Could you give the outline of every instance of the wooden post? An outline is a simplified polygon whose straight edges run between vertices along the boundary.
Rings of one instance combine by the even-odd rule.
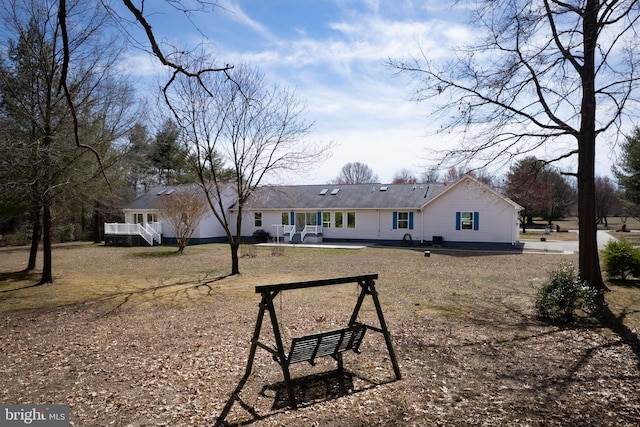
[[[270,316],[276,344],[278,359],[282,369],[286,388],[288,393],[290,404],[292,408],[296,408],[297,404],[290,375],[289,365],[285,353],[279,326],[276,315],[275,308],[273,304],[273,299],[280,291],[276,291],[272,293],[270,292],[263,293],[263,299],[266,295],[267,302],[267,306]]]
[[[386,344],[394,371],[397,380],[401,380],[401,373],[399,367],[392,344],[390,334],[387,327],[383,314],[381,306],[378,298],[378,294],[375,288],[373,280],[371,278],[368,282],[369,291],[373,299],[374,303],[378,316],[383,335],[385,339]]]

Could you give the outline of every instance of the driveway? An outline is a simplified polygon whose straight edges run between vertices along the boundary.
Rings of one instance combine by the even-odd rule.
[[[567,253],[573,253],[578,251],[578,241],[553,241],[553,238],[551,234],[550,239],[552,240],[544,242],[541,241],[537,242],[533,242],[529,241],[523,242],[523,250],[525,251],[529,250],[534,251],[543,251]],[[606,231],[602,230],[598,230],[597,233],[598,246],[599,250],[602,250],[609,240],[617,240]],[[571,232],[578,233],[577,229],[568,231]]]

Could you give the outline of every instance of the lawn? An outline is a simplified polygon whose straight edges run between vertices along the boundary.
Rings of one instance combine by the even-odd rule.
[[[88,244],[58,245],[54,251],[54,285],[31,287],[38,276],[18,273],[26,264],[28,253],[26,248],[0,248],[0,397],[4,403],[69,403],[72,426],[215,425],[297,426],[552,425],[640,425],[640,357],[637,335],[640,325],[640,287],[610,284],[609,305],[628,329],[624,339],[606,328],[587,323],[577,328],[538,322],[531,310],[537,289],[547,278],[548,272],[564,261],[577,263],[577,255],[539,253],[509,254],[433,250],[429,258],[420,250],[393,248],[337,249],[286,248],[282,254],[261,246],[241,259],[241,275],[229,277],[230,256],[225,245],[189,246],[181,256],[171,248],[119,248]],[[253,287],[260,285],[378,272],[377,287],[403,378],[396,382],[381,335],[369,330],[358,355],[345,353],[345,373],[337,374],[331,358],[319,359],[317,365],[292,365],[302,407],[290,411],[283,404],[282,372],[266,351],[258,349],[252,374],[235,399],[234,394],[244,372],[260,299]],[[355,284],[284,292],[275,299],[286,347],[293,337],[343,327],[348,320],[359,292]],[[362,307],[360,320],[375,323],[375,312],[369,301]],[[270,341],[268,316],[263,327],[263,340]]]

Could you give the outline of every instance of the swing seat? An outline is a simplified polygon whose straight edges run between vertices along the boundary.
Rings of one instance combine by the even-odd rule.
[[[364,337],[367,327],[362,324],[357,323],[349,327],[342,329],[295,338],[292,341],[290,352],[286,356],[285,364],[288,365],[301,362],[309,362],[311,365],[315,365],[315,359],[320,357],[331,356],[338,361],[339,369],[342,369],[342,357],[341,353],[351,350],[359,354],[360,352],[359,348]],[[274,360],[281,364],[278,355],[274,353]]]

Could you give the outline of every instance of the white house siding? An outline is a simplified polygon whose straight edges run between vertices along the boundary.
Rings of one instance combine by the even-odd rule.
[[[190,240],[194,243],[209,243],[213,242],[226,241],[226,234],[223,227],[222,227],[217,219],[209,209],[198,225],[193,234]],[[172,235],[171,237],[176,237]]]
[[[431,202],[426,208],[423,216],[425,240],[432,240],[433,236],[442,236],[445,242],[487,242],[516,244],[518,237],[514,230],[518,230],[517,215],[513,205],[486,188],[481,187],[470,180],[458,185]],[[456,212],[478,212],[478,230],[456,230]]]
[[[284,211],[260,211],[262,214],[262,226],[255,226],[255,219],[253,211],[243,211],[242,226],[241,232],[244,237],[250,238],[256,230],[263,230],[269,233],[274,239],[276,235],[276,229],[275,224],[281,224],[281,213]],[[230,212],[230,221],[232,232],[235,232],[236,227],[237,211],[234,210]],[[279,231],[281,237],[282,230]]]
[[[331,227],[323,227],[323,240],[384,241],[394,241],[401,242],[407,232],[414,241],[420,240],[420,212],[414,212],[413,229],[393,228],[393,211],[369,209],[371,210],[337,210],[319,211],[331,213]],[[281,225],[282,211],[262,211],[262,226],[254,226],[254,211],[247,211],[243,213],[242,230],[242,235],[249,238],[256,230],[261,229],[267,231],[272,237],[276,238],[276,224]],[[356,228],[348,228],[347,223],[347,212],[356,212]],[[340,229],[335,227],[335,212],[343,212],[343,225]],[[309,212],[317,215],[318,210],[296,210],[297,213]],[[409,212],[405,209],[400,209],[399,212]],[[278,232],[281,237],[282,228]],[[290,217],[290,211],[286,214]]]
[[[381,239],[381,229],[378,225],[378,212],[374,210],[332,210],[332,226],[327,229],[323,229],[323,238],[330,239],[363,240],[374,240]],[[343,212],[343,226],[340,228],[335,228],[335,212]],[[355,228],[348,228],[347,219],[347,212],[355,212]]]

